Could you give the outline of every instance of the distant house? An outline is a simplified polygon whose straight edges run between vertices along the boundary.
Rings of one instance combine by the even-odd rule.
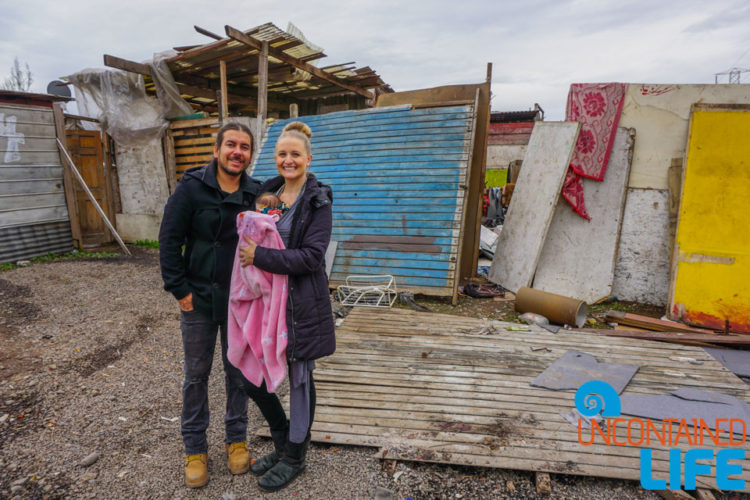
[[[535,123],[544,119],[544,111],[535,103],[535,109],[527,111],[501,111],[491,112],[488,140],[487,155],[487,170],[500,169],[507,169],[510,164],[516,161],[522,161]]]
[[[71,99],[52,95],[0,90],[0,263],[12,262],[52,252],[66,252],[73,249],[73,243],[68,203],[72,202],[72,197],[66,198],[66,188],[70,188],[70,182],[64,180],[65,174],[56,143],[57,131],[62,124],[56,122],[56,114],[53,110],[53,102]]]

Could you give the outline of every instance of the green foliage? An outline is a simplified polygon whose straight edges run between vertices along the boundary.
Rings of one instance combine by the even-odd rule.
[[[506,184],[507,174],[507,169],[487,169],[485,176],[485,181],[486,187],[501,187]]]
[[[610,310],[614,310],[629,313],[638,311],[638,303],[632,302],[618,301],[616,297],[610,299],[600,303],[588,306],[590,314],[603,314]]]
[[[152,240],[137,240],[133,245],[148,248],[153,248],[158,249],[159,245],[158,241]]]
[[[89,251],[81,251],[75,250],[71,252],[62,254],[48,253],[44,255],[30,258],[29,261],[33,263],[40,263],[49,262],[62,259],[105,259],[119,257],[121,253],[109,251],[99,251],[95,252]],[[0,271],[7,271],[19,267],[14,263],[4,263],[0,265]]]

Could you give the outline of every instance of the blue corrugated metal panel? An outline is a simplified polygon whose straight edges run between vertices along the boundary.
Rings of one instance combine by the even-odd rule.
[[[63,169],[55,142],[56,132],[52,110],[43,107],[0,104],[0,262],[7,262],[53,252],[69,251],[73,249],[70,225],[63,185]]]
[[[452,295],[456,277],[458,244],[463,216],[463,199],[473,120],[473,107],[463,106],[411,110],[410,105],[299,117],[313,130],[313,159],[311,170],[319,179],[332,187],[334,193],[333,216],[333,239],[339,242],[331,274],[331,285],[341,284],[349,275],[391,274],[395,276],[398,288],[440,295]],[[277,174],[273,154],[276,141],[288,120],[272,124],[261,149],[252,175],[263,181]]]

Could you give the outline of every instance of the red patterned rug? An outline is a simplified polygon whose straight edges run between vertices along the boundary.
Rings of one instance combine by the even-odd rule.
[[[566,111],[566,121],[577,121],[581,123],[581,129],[563,186],[562,195],[579,215],[590,220],[585,206],[582,176],[598,181],[603,180],[610,155],[625,96],[626,83],[604,83],[602,84],[572,84],[568,96]]]

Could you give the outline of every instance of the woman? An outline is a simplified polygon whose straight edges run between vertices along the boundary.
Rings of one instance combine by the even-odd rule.
[[[265,404],[260,409],[269,424],[275,450],[252,464],[251,471],[260,476],[258,483],[263,490],[276,491],[290,484],[305,468],[305,457],[315,410],[315,391],[312,373],[315,359],[332,354],[335,349],[334,326],[325,267],[325,254],[332,231],[332,193],[329,187],[319,182],[309,170],[311,159],[310,128],[302,122],[292,122],[285,127],[276,144],[274,157],[279,175],[263,184],[260,190],[275,193],[288,208],[276,224],[286,249],[274,249],[258,246],[247,237],[240,249],[240,258],[243,266],[252,264],[262,270],[288,276],[287,327],[289,334],[286,353],[289,367],[290,387],[290,418],[288,423],[277,397],[272,404]],[[264,384],[259,388],[249,385],[248,392],[265,391]]]

